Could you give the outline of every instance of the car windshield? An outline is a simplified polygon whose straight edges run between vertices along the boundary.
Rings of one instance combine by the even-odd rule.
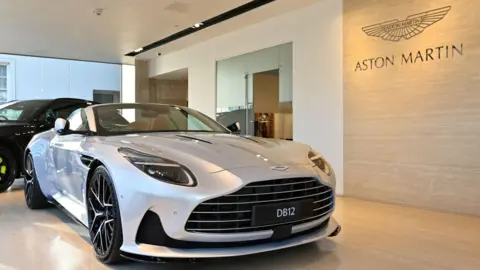
[[[50,102],[49,100],[32,100],[28,101],[18,101],[5,104],[0,106],[0,121],[10,121],[27,122],[32,120],[38,113],[38,112]]]
[[[98,134],[102,136],[151,132],[201,132],[230,133],[227,129],[212,119],[194,110],[189,109],[172,105],[140,104],[117,104],[113,105],[107,105],[97,106],[93,108]]]

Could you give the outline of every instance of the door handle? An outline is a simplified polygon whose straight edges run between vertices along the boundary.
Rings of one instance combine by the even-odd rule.
[[[63,147],[65,145],[62,143],[54,143],[55,146],[59,147]]]

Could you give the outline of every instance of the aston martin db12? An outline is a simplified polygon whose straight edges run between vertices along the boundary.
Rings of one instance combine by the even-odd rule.
[[[122,258],[157,260],[161,258],[203,258],[237,256],[275,250],[300,245],[338,234],[341,228],[332,216],[335,200],[335,176],[329,163],[318,153],[309,146],[295,142],[234,135],[231,131],[203,114],[192,109],[171,105],[145,104],[110,104],[91,106],[74,111],[67,119],[57,119],[53,129],[36,135],[25,150],[25,197],[27,206],[32,209],[47,207],[51,203],[58,204],[88,228],[93,247],[98,259],[105,263],[116,263]]]

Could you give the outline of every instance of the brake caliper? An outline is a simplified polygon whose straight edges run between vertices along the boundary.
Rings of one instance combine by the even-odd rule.
[[[6,174],[7,167],[4,163],[3,165],[3,158],[0,157],[0,174],[4,175],[5,174]]]

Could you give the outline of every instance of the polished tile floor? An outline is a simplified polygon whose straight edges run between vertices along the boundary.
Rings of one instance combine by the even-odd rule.
[[[31,211],[25,206],[23,196],[23,183],[19,180],[9,192],[0,194],[0,270],[27,269],[48,269],[63,270],[86,269],[141,269],[178,270],[183,269],[244,270],[248,269],[303,270],[338,269],[347,270],[398,270],[428,269],[437,270],[480,270],[480,218],[442,213],[370,202],[347,198],[339,198],[335,215],[344,228],[339,236],[312,244],[284,250],[256,255],[229,259],[172,262],[161,264],[147,264],[128,262],[120,267],[109,267],[98,263],[92,253],[87,236],[87,230],[71,220],[62,212],[55,208],[39,211]]]

